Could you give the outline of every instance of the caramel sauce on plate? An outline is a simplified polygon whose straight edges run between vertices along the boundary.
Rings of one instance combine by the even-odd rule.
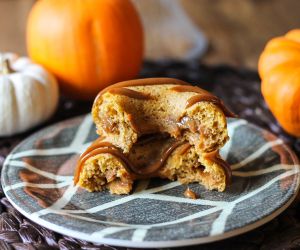
[[[188,187],[185,191],[184,194],[185,197],[191,199],[197,199],[198,198],[197,194]]]

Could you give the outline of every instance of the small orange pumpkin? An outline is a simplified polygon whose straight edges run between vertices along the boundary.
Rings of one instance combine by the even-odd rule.
[[[113,83],[134,78],[136,77],[141,67],[143,56],[143,32],[141,23],[138,15],[132,3],[128,0],[41,0],[36,2],[29,16],[27,27],[27,46],[30,57],[36,62],[42,65],[57,77],[61,85],[62,90],[68,95],[80,99],[93,99],[100,90]]]
[[[262,80],[261,90],[266,102],[268,105],[271,111],[283,128],[289,133],[295,136],[300,136],[300,29],[289,31],[286,35],[272,39],[267,44],[259,59],[258,68],[260,76]]]

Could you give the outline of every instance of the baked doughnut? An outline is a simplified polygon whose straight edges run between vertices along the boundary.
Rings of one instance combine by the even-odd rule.
[[[178,140],[166,134],[153,134],[140,137],[138,141],[132,147],[127,155],[120,149],[102,137],[98,138],[80,157],[75,173],[74,183],[90,191],[101,191],[107,189],[114,194],[128,194],[132,189],[135,180],[153,177],[166,178],[172,180],[177,180],[185,184],[193,182],[197,182],[203,185],[210,190],[224,191],[227,183],[230,183],[231,173],[229,165],[221,159],[217,151],[209,153],[199,153],[194,146],[183,140]]]
[[[216,151],[225,144],[228,139],[226,120],[226,116],[234,116],[223,104],[220,99],[206,91],[198,87],[192,86],[185,82],[179,80],[168,78],[149,78],[122,82],[112,85],[100,92],[95,100],[92,110],[92,115],[97,128],[97,133],[102,136],[125,153],[129,153],[132,147],[138,140],[138,138],[146,134],[167,133],[174,138],[188,141],[191,145],[195,146],[195,150],[199,153]]]

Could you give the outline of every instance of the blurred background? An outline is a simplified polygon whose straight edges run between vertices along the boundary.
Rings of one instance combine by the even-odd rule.
[[[300,1],[296,0],[246,0],[242,1],[230,0],[169,0],[163,1],[165,6],[153,3],[157,0],[134,0],[139,12],[143,12],[145,17],[144,23],[153,30],[146,29],[146,39],[147,45],[146,58],[154,60],[157,59],[161,60],[163,56],[178,59],[183,58],[187,58],[184,48],[193,46],[197,46],[194,56],[200,58],[203,63],[210,64],[227,64],[256,69],[258,57],[267,41],[272,37],[284,34],[289,30],[300,26],[299,10],[300,6]],[[26,54],[25,35],[25,29],[27,16],[35,0],[0,0],[0,51],[11,51],[16,52],[22,55]],[[169,22],[164,25],[156,26],[149,23],[154,22],[161,24],[167,19],[167,17],[169,21],[173,11],[178,13],[178,6],[182,9],[182,13],[190,18],[190,23],[187,22],[186,17],[183,16],[174,22]],[[164,46],[168,41],[168,32],[177,32],[178,39],[172,39],[172,51],[167,51],[169,46]],[[190,33],[194,35],[190,38],[183,33],[196,28],[200,31],[199,36],[195,36],[195,32]],[[165,37],[155,35],[155,26],[165,30]],[[171,2],[176,2],[177,6],[170,7]],[[195,27],[184,28],[192,23]],[[171,28],[167,25],[173,25],[175,31]],[[191,43],[191,40],[195,40],[196,45]],[[149,9],[149,1],[153,7]],[[168,9],[165,5],[169,5]],[[156,54],[152,52],[156,50]]]

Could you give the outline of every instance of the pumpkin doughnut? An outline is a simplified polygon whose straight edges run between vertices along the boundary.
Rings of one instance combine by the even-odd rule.
[[[210,153],[198,153],[194,146],[185,141],[175,139],[166,134],[156,134],[141,137],[132,147],[129,154],[125,154],[118,148],[105,139],[101,137],[94,142],[80,157],[75,174],[74,183],[90,191],[99,191],[109,189],[112,194],[128,194],[132,189],[135,180],[153,177],[158,177],[173,180],[177,180],[182,183],[198,182],[210,190],[224,191],[227,183],[230,181],[231,175],[230,167],[220,157],[217,151]]]
[[[173,138],[186,140],[192,145],[194,145],[197,152],[211,152],[216,150],[223,146],[228,139],[227,131],[226,116],[233,116],[233,114],[225,107],[220,99],[206,91],[198,87],[192,86],[185,82],[179,80],[168,78],[149,78],[122,82],[112,85],[100,92],[95,100],[92,110],[93,119],[97,127],[97,133],[104,136],[114,145],[121,149],[125,153],[129,153],[131,148],[138,140],[138,138],[146,134],[161,133],[167,133]]]

